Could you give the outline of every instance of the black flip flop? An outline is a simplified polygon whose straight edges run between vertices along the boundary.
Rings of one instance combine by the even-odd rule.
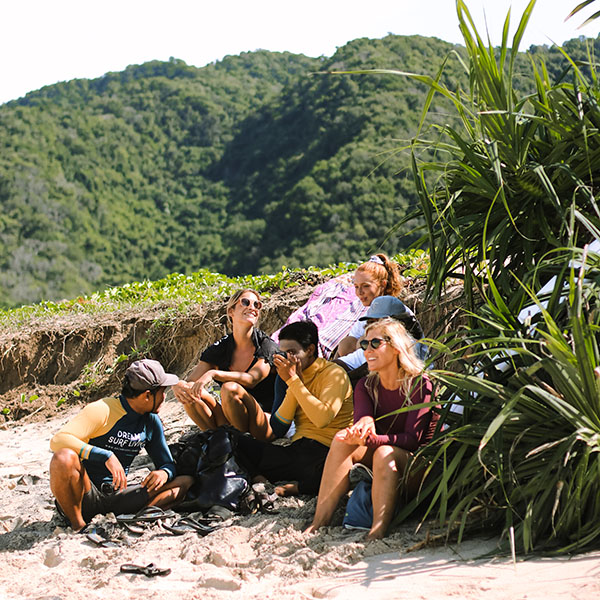
[[[158,567],[152,563],[147,564],[149,565],[144,566],[128,563],[120,566],[120,572],[130,574],[142,574],[147,577],[162,576],[168,576],[171,572],[171,568],[162,568]]]
[[[146,530],[144,527],[139,525],[133,522],[118,521],[118,524],[130,533],[134,535],[140,536],[144,534]]]
[[[224,521],[234,516],[235,513],[231,510],[225,507],[218,505],[213,505],[207,512],[205,518],[214,522]]]
[[[192,532],[198,533],[199,535],[204,536],[216,530],[217,527],[207,525],[196,520],[190,517],[182,517],[182,518],[175,520],[172,524],[162,523],[163,528],[175,535],[184,535],[185,533]]]
[[[126,523],[153,523],[165,519],[173,518],[179,516],[173,510],[164,510],[155,506],[148,506],[133,514],[121,514],[116,516],[117,522],[121,524]]]
[[[115,548],[119,546],[103,535],[103,530],[98,531],[95,527],[88,530],[87,527],[79,532],[85,534],[87,539],[93,543],[97,546],[105,548]]]

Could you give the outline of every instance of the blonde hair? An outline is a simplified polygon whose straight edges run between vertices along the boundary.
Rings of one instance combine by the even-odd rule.
[[[398,265],[382,253],[380,253],[372,256],[370,260],[360,265],[356,270],[357,273],[362,272],[366,273],[381,286],[383,290],[381,295],[386,295],[397,296],[401,291],[403,286],[403,282],[400,275]]]
[[[228,323],[232,328],[233,326],[232,320],[229,312],[233,309],[244,293],[249,292],[255,295],[258,301],[262,302],[261,295],[255,290],[250,288],[246,288],[237,291],[231,295],[227,303],[226,308],[226,315]]]
[[[368,325],[365,330],[365,336],[369,331],[376,330],[381,331],[383,337],[398,353],[397,357],[398,365],[398,379],[401,383],[400,388],[400,394],[404,393],[408,402],[410,403],[410,392],[413,379],[421,374],[424,369],[424,362],[416,355],[416,341],[407,331],[404,325],[397,320],[390,317],[386,317]],[[379,385],[379,375],[376,371],[368,375],[365,383],[366,387],[377,403],[377,392]]]

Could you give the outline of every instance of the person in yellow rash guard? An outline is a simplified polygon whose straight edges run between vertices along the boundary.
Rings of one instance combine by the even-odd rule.
[[[299,321],[290,324],[282,329],[279,335],[279,342],[282,353],[274,355],[273,362],[279,375],[287,385],[287,392],[281,404],[271,418],[287,426],[293,421],[296,426],[291,445],[284,446],[267,443],[243,435],[238,438],[238,455],[253,476],[262,476],[273,482],[281,481],[294,482],[275,488],[279,495],[306,494],[317,493],[325,460],[334,435],[353,421],[352,387],[346,372],[342,367],[317,356],[318,332],[316,325],[310,321]]]
[[[89,404],[53,437],[50,444],[53,455],[50,466],[50,487],[57,501],[57,508],[70,522],[74,530],[82,530],[95,514],[135,512],[147,505],[168,506],[183,498],[192,481],[190,477],[176,477],[175,465],[165,439],[162,424],[157,413],[164,399],[166,387],[177,383],[178,376],[166,373],[158,361],[144,359],[133,363],[126,371],[122,394],[117,398],[107,398]],[[144,446],[156,467],[140,485],[128,487],[126,476],[132,461]]]

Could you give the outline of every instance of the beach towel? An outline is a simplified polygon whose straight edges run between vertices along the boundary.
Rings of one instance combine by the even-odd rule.
[[[354,323],[367,312],[368,307],[363,306],[355,294],[353,280],[353,273],[346,273],[317,286],[305,304],[290,315],[284,326],[290,323],[302,320],[311,320],[317,326],[319,333],[319,355],[330,360],[340,341],[347,336]],[[271,338],[277,342],[280,329],[272,334]]]

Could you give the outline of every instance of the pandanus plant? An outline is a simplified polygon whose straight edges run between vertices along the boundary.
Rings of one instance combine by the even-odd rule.
[[[400,511],[400,521],[419,507],[425,518],[435,517],[461,538],[466,529],[476,527],[491,531],[506,530],[506,540],[513,540],[517,551],[528,552],[541,549],[563,552],[588,549],[600,542],[600,383],[597,375],[600,356],[597,339],[600,328],[600,254],[567,249],[558,253],[563,268],[545,287],[543,295],[525,287],[532,308],[517,315],[504,301],[491,280],[486,290],[485,300],[464,330],[446,341],[445,349],[451,357],[447,369],[434,372],[443,414],[442,425],[434,441],[420,452],[430,469],[418,497]],[[558,268],[557,259],[550,261]]]
[[[580,65],[564,54],[567,69],[560,81],[551,81],[542,61],[531,56],[531,92],[524,93],[515,84],[515,59],[536,0],[529,2],[509,46],[509,13],[504,24],[501,46],[495,48],[480,36],[464,2],[457,0],[457,13],[467,52],[468,88],[450,89],[442,83],[443,64],[436,78],[402,73],[431,87],[421,120],[422,128],[413,144],[413,173],[421,202],[417,214],[425,224],[422,241],[430,250],[429,295],[439,298],[448,280],[464,280],[468,323],[434,345],[445,356],[448,369],[431,372],[438,385],[442,417],[437,438],[420,453],[429,466],[420,495],[400,510],[399,521],[420,508],[426,519],[433,516],[461,537],[468,527],[504,528],[517,550],[525,552],[542,549],[565,552],[590,548],[600,542],[600,386],[594,370],[600,364],[597,337],[600,327],[600,258],[597,251],[583,250],[589,242],[600,239],[600,213],[596,199],[600,177],[600,93],[593,58]],[[437,94],[446,99],[455,109],[454,123],[437,125],[437,138],[434,142],[425,120]],[[534,323],[523,317],[527,305],[538,307]]]
[[[432,264],[429,281],[430,292],[436,297],[450,278],[464,279],[466,291],[482,287],[491,276],[502,295],[509,297],[520,290],[519,283],[536,267],[540,277],[539,260],[551,250],[573,244],[581,245],[590,239],[589,224],[600,225],[600,212],[595,198],[600,178],[600,94],[593,65],[578,66],[565,55],[565,61],[571,68],[560,82],[551,82],[542,61],[531,58],[534,93],[521,94],[514,85],[515,61],[520,43],[535,3],[531,1],[524,12],[509,49],[508,40],[510,12],[505,21],[501,46],[495,49],[478,34],[466,6],[459,0],[457,4],[458,16],[469,58],[466,64],[470,83],[469,90],[450,90],[435,79],[430,80],[430,100],[437,93],[451,101],[456,110],[459,125],[440,127],[440,139],[433,144],[435,160],[419,161],[417,150],[429,142],[417,138],[414,144],[413,171],[420,198],[419,214],[427,224],[424,240],[429,246]],[[423,111],[423,123],[430,104]],[[473,309],[474,296],[469,295]]]

